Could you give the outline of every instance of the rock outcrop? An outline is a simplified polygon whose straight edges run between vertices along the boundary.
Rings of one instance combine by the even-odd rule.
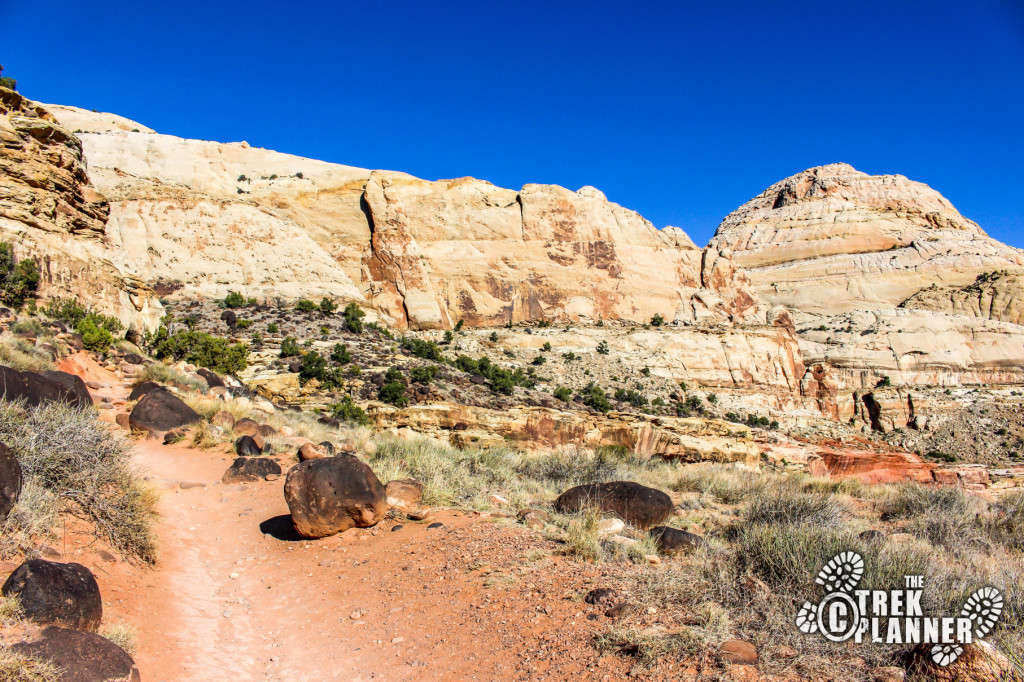
[[[108,200],[90,182],[80,139],[52,115],[45,107],[29,101],[16,92],[0,87],[0,179],[0,237],[15,244],[18,258],[31,257],[39,263],[41,275],[40,294],[44,296],[74,296],[88,301],[100,311],[117,316],[124,323],[139,328],[152,327],[162,315],[160,303],[140,280],[114,266],[107,258],[110,252],[105,233],[109,212]]]
[[[459,319],[470,325],[493,325],[528,319],[576,320],[625,319],[646,322],[657,312],[671,322],[723,322],[756,318],[760,311],[743,275],[722,252],[704,253],[678,228],[657,229],[638,214],[608,201],[596,188],[573,191],[550,185],[527,185],[517,192],[470,178],[429,182],[401,173],[340,166],[250,147],[245,143],[221,144],[156,134],[124,119],[67,107],[50,107],[67,126],[80,130],[94,183],[110,201],[105,255],[118,269],[134,275],[165,297],[222,297],[232,288],[258,298],[336,297],[372,306],[394,326],[418,328],[450,327]]]
[[[733,264],[745,270],[758,294],[771,303],[785,305],[798,314],[798,320],[856,311],[894,308],[931,285],[968,286],[983,274],[1001,270],[1024,271],[1024,252],[989,238],[977,224],[962,216],[943,196],[926,185],[898,175],[872,176],[858,171],[846,164],[833,164],[810,169],[778,182],[727,216],[717,230],[709,246],[731,254]]]

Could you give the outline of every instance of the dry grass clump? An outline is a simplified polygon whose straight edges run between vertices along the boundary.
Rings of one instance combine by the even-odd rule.
[[[24,339],[16,337],[10,334],[1,334],[0,339],[0,364],[7,366],[19,371],[41,372],[54,369],[54,362],[50,355],[38,349]]]
[[[756,491],[745,510],[744,519],[747,524],[754,525],[776,524],[811,525],[821,528],[836,528],[841,526],[848,512],[846,508],[834,494],[815,490],[808,492],[801,487],[798,480],[785,478],[771,481]]]
[[[161,362],[153,362],[145,365],[134,377],[133,386],[136,386],[147,381],[151,381],[166,385],[172,385],[184,390],[204,391],[208,388],[205,382],[185,374]]]
[[[123,622],[107,625],[100,629],[99,634],[120,647],[130,655],[134,655],[137,647],[137,641],[138,637],[136,628],[131,624]]]
[[[685,658],[700,654],[709,648],[709,642],[700,630],[692,627],[683,627],[679,630],[670,632],[658,627],[640,628],[627,626],[613,625],[609,630],[597,636],[594,643],[600,651],[613,651],[634,656],[642,663],[649,666],[667,658]]]
[[[62,679],[64,670],[50,662],[42,660],[19,653],[10,648],[0,647],[0,682],[57,682]]]
[[[53,506],[84,519],[94,527],[96,533],[127,558],[150,562],[155,559],[155,544],[151,529],[154,516],[155,497],[142,483],[131,462],[132,443],[128,438],[107,428],[97,420],[93,410],[81,410],[62,403],[53,403],[28,409],[20,404],[0,400],[0,439],[12,449],[21,464],[26,481],[26,491],[7,523],[13,523],[14,536],[31,537],[54,516]]]

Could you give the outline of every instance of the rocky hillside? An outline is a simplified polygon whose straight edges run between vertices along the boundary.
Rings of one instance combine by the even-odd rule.
[[[588,187],[575,191],[549,185],[527,185],[517,192],[471,178],[427,182],[402,173],[368,170],[315,161],[250,147],[245,143],[224,144],[159,135],[117,117],[54,105],[55,116],[82,139],[94,184],[110,199],[107,257],[121,269],[144,280],[164,297],[223,297],[231,288],[260,299],[330,296],[359,302],[377,310],[390,325],[403,328],[451,328],[458,320],[479,327],[533,319],[595,322],[602,319],[649,320],[655,313],[681,323],[764,320],[744,277],[717,251],[700,250],[680,229],[658,230],[640,215],[608,201],[598,190]]]

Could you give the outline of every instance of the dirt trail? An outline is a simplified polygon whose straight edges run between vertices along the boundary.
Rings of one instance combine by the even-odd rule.
[[[282,492],[283,480],[227,485],[219,483],[233,456],[226,449],[206,451],[144,439],[137,445],[137,463],[161,493],[157,528],[160,558],[152,568],[100,560],[101,548],[72,541],[70,559],[93,567],[103,593],[106,623],[129,622],[138,630],[137,662],[145,680],[266,680],[619,679],[629,670],[628,660],[599,654],[590,643],[596,633],[608,627],[601,608],[587,605],[579,599],[590,587],[615,583],[614,569],[590,565],[555,555],[555,546],[532,531],[500,518],[471,512],[438,511],[424,523],[389,517],[373,529],[355,530],[313,542],[294,537]],[[94,393],[118,405],[128,388],[112,381]],[[288,453],[279,459],[285,469],[290,465]],[[112,420],[115,410],[104,410],[104,417]]]

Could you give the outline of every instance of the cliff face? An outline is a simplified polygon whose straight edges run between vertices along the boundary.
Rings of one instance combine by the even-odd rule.
[[[709,258],[677,227],[660,231],[638,214],[610,202],[595,188],[573,191],[550,185],[527,185],[517,192],[470,178],[429,182],[400,173],[340,166],[250,147],[244,143],[222,144],[158,135],[123,118],[54,106],[56,114],[81,133],[94,182],[111,202],[106,230],[110,259],[166,296],[222,296],[233,289],[258,298],[334,297],[369,304],[394,326],[424,329],[452,327],[459,319],[470,325],[495,325],[533,319],[565,321],[648,320],[657,312],[671,322],[713,324],[765,320],[743,276],[717,251]]]
[[[860,310],[893,308],[924,289],[935,285],[959,287],[973,283],[979,275],[998,270],[1024,270],[1024,252],[989,238],[978,225],[962,216],[942,195],[927,186],[898,175],[870,176],[842,163],[813,168],[776,183],[726,217],[711,241],[711,245],[731,254],[736,265],[745,269],[757,292],[769,302],[788,306],[800,321]]]
[[[0,237],[14,243],[17,257],[33,257],[39,262],[41,273],[40,293],[45,296],[74,296],[82,298],[126,323],[142,321],[143,326],[159,318],[160,305],[143,282],[119,270],[104,258],[109,251],[103,234],[110,210],[107,201],[89,181],[80,140],[63,126],[45,109],[25,99],[17,92],[0,88],[0,178]]]

